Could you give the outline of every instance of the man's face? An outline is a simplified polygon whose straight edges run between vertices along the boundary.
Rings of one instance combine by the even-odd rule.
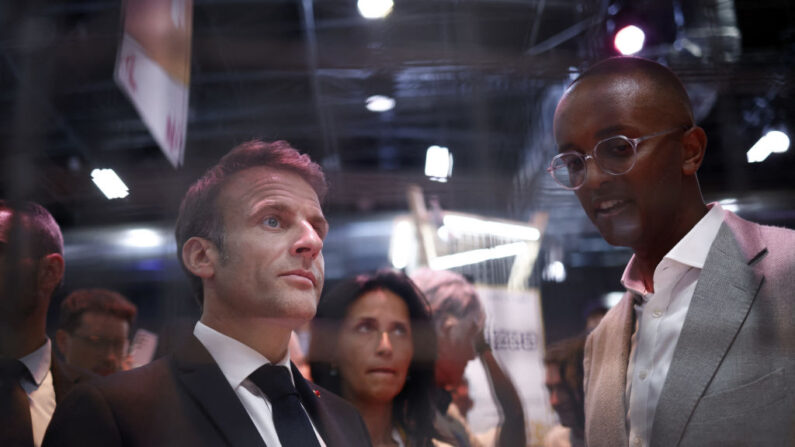
[[[480,315],[474,315],[461,318],[447,316],[442,328],[442,332],[439,336],[436,370],[437,383],[446,388],[451,388],[457,386],[461,380],[468,362],[476,357],[474,342],[477,335],[482,329],[483,323]]]
[[[26,234],[20,227],[12,228],[12,225],[25,225],[19,219],[15,221],[13,212],[6,209],[0,209],[0,319],[4,316],[17,320],[22,319],[36,310],[38,304],[36,299],[37,285],[37,262],[28,254],[29,247],[25,247],[21,242]]]
[[[546,371],[545,384],[549,394],[550,404],[557,413],[562,425],[568,427],[575,427],[577,423],[576,411],[575,404],[568,391],[560,375],[559,365],[555,364],[546,364]]]
[[[224,222],[224,239],[222,255],[214,267],[214,274],[210,281],[220,308],[230,318],[268,318],[274,323],[295,328],[314,316],[324,280],[323,240],[328,230],[328,224],[323,215],[317,195],[308,183],[296,174],[266,167],[254,167],[236,173],[223,188],[217,200]]]
[[[90,311],[83,314],[79,325],[71,334],[64,331],[59,331],[59,345],[68,364],[82,368],[103,376],[122,370],[122,365],[128,355],[129,341],[129,323],[125,320],[110,314]]]
[[[612,175],[602,172],[592,159],[587,162],[587,177],[582,187],[575,192],[586,213],[608,243],[638,249],[647,249],[668,244],[678,230],[677,224],[683,196],[683,154],[681,142],[682,131],[641,142],[638,147],[637,161],[633,169],[623,175]],[[682,116],[681,107],[661,94],[651,82],[631,76],[614,76],[610,77],[600,76],[583,79],[564,95],[557,107],[554,123],[554,134],[560,152],[575,151],[592,155],[595,144],[602,139],[618,135],[636,138],[688,124],[688,117]]]

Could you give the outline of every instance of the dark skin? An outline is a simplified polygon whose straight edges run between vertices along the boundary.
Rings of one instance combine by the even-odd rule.
[[[656,266],[678,241],[682,239],[708,211],[701,194],[696,174],[703,160],[707,141],[703,128],[693,126],[692,112],[680,95],[658,78],[646,75],[641,69],[621,73],[599,74],[587,77],[574,84],[563,96],[555,112],[554,133],[560,152],[573,151],[590,154],[598,141],[616,135],[636,138],[666,130],[686,126],[690,128],[642,142],[638,147],[637,162],[632,170],[622,175],[610,175],[600,170],[593,160],[588,161],[586,183],[575,192],[586,213],[609,244],[633,248],[636,262],[647,290],[653,292],[653,276]]]

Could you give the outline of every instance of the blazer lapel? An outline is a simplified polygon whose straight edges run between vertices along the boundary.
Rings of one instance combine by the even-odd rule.
[[[195,337],[191,336],[189,342],[175,353],[174,360],[176,368],[176,375],[185,387],[187,391],[204,411],[230,445],[235,446],[258,446],[265,447],[265,443],[239,399],[218,366],[203,346]]]
[[[634,319],[633,295],[627,292],[619,303],[604,318],[597,329],[589,336],[590,358],[586,359],[589,364],[589,375],[586,393],[586,441],[593,446],[627,446],[626,415],[627,409],[625,399],[627,368],[630,352],[630,342],[634,327]]]
[[[311,386],[303,377],[295,365],[291,363],[291,367],[295,383],[296,389],[300,396],[301,402],[327,446],[346,446],[346,440],[339,426],[329,417],[331,410],[325,405],[322,394]]]
[[[731,228],[724,222],[711,248],[700,276],[686,316],[656,411],[652,429],[651,445],[677,445],[696,406],[709,384],[742,325],[764,279],[749,264],[762,256],[765,247],[757,247],[750,251],[748,246],[741,247]],[[751,232],[757,228],[746,228]]]

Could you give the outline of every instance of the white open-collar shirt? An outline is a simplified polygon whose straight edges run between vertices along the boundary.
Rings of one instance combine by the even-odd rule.
[[[42,442],[45,432],[55,410],[56,404],[55,392],[51,370],[52,351],[51,342],[49,337],[41,347],[29,354],[19,359],[26,367],[30,373],[30,377],[25,378],[20,381],[20,385],[27,394],[29,399],[34,446],[39,447]]]
[[[272,406],[268,398],[248,377],[252,373],[263,365],[271,363],[267,358],[251,348],[237,340],[217,331],[198,321],[194,329],[194,334],[212,356],[243,405],[266,445],[277,447],[281,446],[273,420]],[[284,358],[275,364],[287,368],[290,372],[291,380],[295,383],[290,366],[289,349]],[[321,447],[326,446],[310,416],[307,414],[316,436]]]
[[[655,269],[653,277],[654,292],[647,291],[636,266],[634,256],[627,265],[621,281],[625,288],[642,298],[642,302],[634,305],[636,321],[635,331],[632,337],[625,396],[627,407],[626,419],[630,447],[639,447],[649,445],[655,412],[691,300],[710,248],[716,237],[724,219],[724,210],[717,204],[712,204],[708,212],[665,256]]]

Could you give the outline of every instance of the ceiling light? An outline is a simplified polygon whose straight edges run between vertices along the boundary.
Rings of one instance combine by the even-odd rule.
[[[617,32],[614,39],[614,47],[623,55],[630,55],[639,52],[643,47],[645,39],[645,33],[638,27],[633,25],[629,25]]]
[[[371,19],[377,19],[385,17],[391,13],[393,6],[393,0],[358,0],[357,6],[360,13],[364,18]]]
[[[161,245],[163,241],[163,239],[159,233],[153,229],[143,228],[139,228],[126,231],[120,241],[122,245],[130,247],[143,248],[157,247]]]
[[[92,180],[108,199],[125,198],[129,193],[129,189],[115,172],[113,169],[95,169],[91,172]]]
[[[559,261],[554,261],[547,265],[544,269],[542,273],[542,278],[547,281],[554,282],[561,282],[565,281],[566,277],[566,271],[565,267],[563,263]]]
[[[453,157],[448,148],[434,145],[427,149],[426,154],[425,175],[435,181],[446,182],[448,177],[450,177],[452,173],[453,163]]]
[[[367,98],[366,103],[366,108],[373,112],[385,112],[393,109],[395,105],[395,100],[389,97],[381,95],[375,95]]]
[[[782,153],[788,150],[790,144],[790,140],[787,134],[781,131],[774,130],[769,132],[757,141],[747,152],[747,159],[748,163],[760,162],[764,160],[772,153]]]

